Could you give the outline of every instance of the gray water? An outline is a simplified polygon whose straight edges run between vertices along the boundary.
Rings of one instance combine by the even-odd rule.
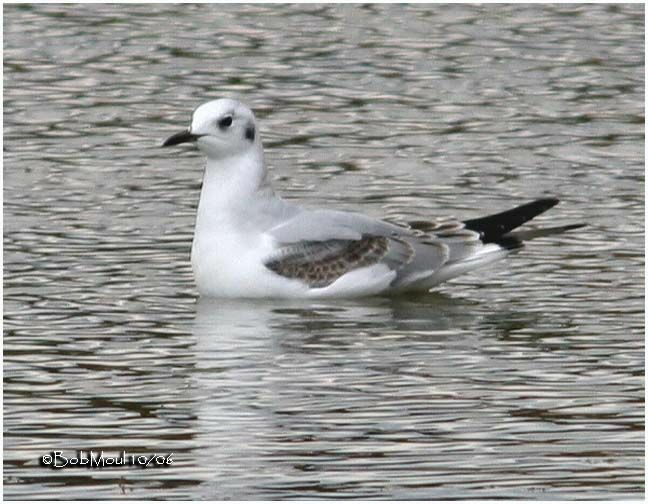
[[[4,498],[13,499],[402,498],[643,499],[644,487],[644,5],[266,5],[49,5],[4,5]],[[496,267],[454,280],[430,295],[405,298],[307,302],[198,300],[188,258],[202,173],[200,155],[190,148],[158,149],[162,139],[188,125],[191,109],[210,98],[239,96],[255,110],[277,190],[287,198],[387,218],[474,217],[550,194],[563,203],[536,221],[547,226],[587,221],[588,228],[538,241]],[[78,450],[173,455],[170,467],[50,468],[39,465],[40,457],[55,449],[70,457]]]

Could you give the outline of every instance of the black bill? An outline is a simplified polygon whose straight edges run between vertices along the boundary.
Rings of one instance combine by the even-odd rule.
[[[193,142],[197,140],[201,135],[192,134],[189,130],[187,130],[177,133],[166,139],[162,145],[162,147],[166,147],[188,142]]]

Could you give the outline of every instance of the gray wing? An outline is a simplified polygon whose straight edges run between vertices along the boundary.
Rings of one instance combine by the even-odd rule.
[[[324,210],[302,211],[292,218],[268,230],[268,234],[278,243],[278,250],[266,260],[266,266],[279,275],[304,281],[311,287],[325,287],[352,270],[377,264],[384,264],[397,273],[391,287],[400,287],[431,276],[445,265],[469,256],[482,244],[478,233],[464,229],[463,223],[451,221],[440,224],[426,221],[419,221],[397,225],[375,219],[359,214]]]
[[[399,236],[408,233],[408,229],[356,213],[327,210],[304,210],[293,217],[271,228],[268,233],[280,243],[292,243],[304,241],[323,241],[333,239],[340,239],[359,240],[363,235],[386,236]]]

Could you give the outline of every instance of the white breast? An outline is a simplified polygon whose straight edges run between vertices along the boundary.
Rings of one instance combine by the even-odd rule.
[[[280,277],[265,267],[264,262],[274,248],[271,240],[264,234],[244,234],[232,229],[220,229],[216,232],[207,232],[197,229],[194,238],[191,255],[191,261],[196,285],[201,295],[213,297],[303,297],[308,289],[300,282]]]

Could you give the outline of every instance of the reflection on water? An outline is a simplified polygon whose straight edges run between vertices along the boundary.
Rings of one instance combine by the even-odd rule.
[[[4,8],[4,495],[10,499],[145,498],[462,498],[587,499],[643,497],[644,377],[643,215],[644,89],[643,5],[510,5],[494,10],[474,5],[183,5],[15,5]],[[580,232],[538,241],[497,268],[459,278],[432,295],[347,301],[245,301],[196,299],[188,259],[201,174],[199,155],[190,151],[170,159],[157,146],[202,100],[238,93],[257,111],[276,185],[287,198],[396,218],[443,216],[471,217],[552,193],[564,202],[539,220],[554,226],[586,219],[590,225]],[[72,454],[79,449],[140,454],[174,454],[172,467],[50,470],[38,464],[39,457],[55,449]]]
[[[615,417],[623,402],[616,394],[591,396],[584,392],[606,384],[590,359],[566,338],[557,343],[556,333],[524,337],[524,333],[540,325],[537,314],[503,309],[493,314],[473,304],[439,295],[407,300],[380,299],[351,303],[199,301],[193,331],[197,359],[196,388],[205,395],[197,407],[197,443],[212,463],[204,468],[212,483],[200,491],[203,496],[239,495],[243,487],[252,495],[280,498],[292,495],[337,495],[377,497],[389,492],[397,497],[491,494],[517,496],[551,492],[547,487],[556,483],[577,493],[581,489],[570,471],[600,471],[601,456],[622,441],[626,430],[642,432],[641,414],[620,420]],[[551,467],[543,467],[539,460],[560,460],[566,474],[559,479]],[[596,432],[617,432],[607,447],[596,440]],[[500,487],[492,492],[483,480],[494,475]],[[566,439],[558,434],[562,428],[574,433]],[[587,424],[587,436],[573,429]],[[498,456],[498,468],[493,471],[492,456]],[[635,391],[630,387],[624,394],[629,398]],[[257,468],[251,477],[249,462]]]

